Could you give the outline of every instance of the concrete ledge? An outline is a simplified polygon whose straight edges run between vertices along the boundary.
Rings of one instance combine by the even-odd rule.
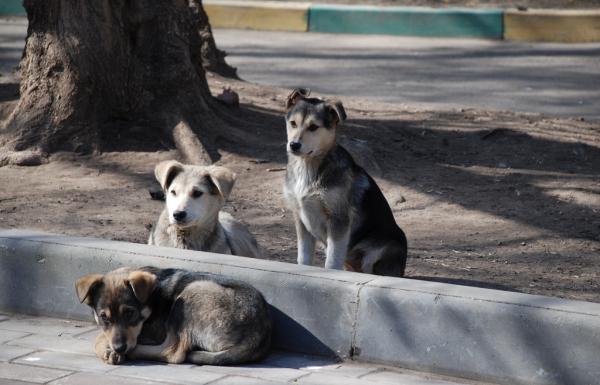
[[[568,43],[591,42],[600,41],[600,10],[529,10],[525,12],[514,10],[507,10],[504,15],[505,31],[505,39],[515,41],[542,42],[561,42]]]
[[[291,31],[306,32],[308,29],[308,15],[309,3],[292,3],[241,1],[204,1],[203,5],[208,16],[212,27],[219,28],[248,29],[282,31]]]
[[[437,9],[422,7],[390,7],[335,5],[324,5],[316,4],[310,7],[309,20],[309,31],[314,32],[402,35],[433,37],[472,37],[498,39],[502,39],[503,29],[503,22],[502,9],[465,9],[459,8]]]
[[[73,286],[75,280],[83,274],[108,271],[123,265],[175,267],[223,274],[249,282],[261,290],[272,306],[276,325],[274,343],[276,347],[295,351],[377,362],[475,379],[514,384],[596,384],[600,374],[597,356],[600,351],[600,304],[405,279],[388,278],[230,256],[86,238],[78,238],[26,231],[0,231],[0,310],[90,320],[89,310],[76,299]]]
[[[0,15],[15,16],[25,16],[26,12],[22,4],[22,0],[0,0]]]

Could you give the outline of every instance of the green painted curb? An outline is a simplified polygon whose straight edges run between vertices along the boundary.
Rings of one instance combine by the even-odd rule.
[[[497,39],[503,39],[503,9],[464,9],[460,8],[444,9],[439,9],[415,7],[393,7],[326,5],[312,5],[309,11],[309,32],[400,35],[434,37],[475,37]]]
[[[27,14],[22,4],[22,0],[0,0],[0,15],[15,15],[22,16]]]

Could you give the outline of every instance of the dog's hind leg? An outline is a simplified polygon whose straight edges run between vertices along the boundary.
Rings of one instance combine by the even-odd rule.
[[[128,358],[135,360],[147,360],[174,363],[181,363],[185,359],[185,355],[180,355],[179,362],[177,362],[175,355],[173,353],[178,350],[179,344],[176,338],[170,333],[169,333],[163,342],[159,345],[137,345],[132,351],[127,354]]]
[[[187,354],[186,361],[197,365],[232,365],[252,362],[260,359],[253,349],[249,349],[247,346],[240,347],[236,346],[226,350],[217,352],[199,351],[192,351]]]
[[[400,277],[404,276],[407,255],[406,252],[406,247],[400,244],[394,243],[386,246],[379,259],[373,266],[373,274],[384,276],[391,276]]]

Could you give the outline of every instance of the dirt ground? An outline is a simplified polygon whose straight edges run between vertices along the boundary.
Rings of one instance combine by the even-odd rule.
[[[550,118],[538,115],[468,110],[426,111],[356,99],[344,99],[349,119],[341,130],[341,139],[376,178],[393,209],[397,221],[406,232],[409,242],[407,277],[600,302],[600,125],[579,120]],[[148,189],[154,186],[153,167],[158,161],[177,157],[176,152],[157,142],[153,147],[142,146],[136,151],[116,150],[97,155],[55,154],[49,163],[34,167],[7,166],[0,168],[0,226],[4,228],[31,228],[52,232],[145,243],[151,227],[164,203],[150,199]],[[221,158],[218,163],[231,168],[238,174],[238,180],[226,209],[247,223],[270,259],[294,263],[296,250],[292,219],[282,200],[282,186],[286,157],[282,102],[288,91],[210,76],[209,80],[214,93],[227,84],[239,94],[242,105],[238,108],[230,107],[230,112],[243,122],[248,135],[242,144],[224,133],[218,142]],[[8,112],[18,96],[17,86],[5,80],[0,86],[0,119]]]

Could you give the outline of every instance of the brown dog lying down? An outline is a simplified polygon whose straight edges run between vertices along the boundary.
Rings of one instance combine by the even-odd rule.
[[[75,283],[79,299],[91,307],[96,321],[103,331],[96,339],[95,352],[102,360],[110,364],[121,364],[127,358],[179,363],[187,362],[196,364],[225,365],[253,362],[264,358],[269,351],[272,327],[272,323],[268,306],[260,292],[250,285],[221,276],[175,269],[161,269],[150,267],[136,268],[124,267],[104,275],[96,274],[84,276]]]

